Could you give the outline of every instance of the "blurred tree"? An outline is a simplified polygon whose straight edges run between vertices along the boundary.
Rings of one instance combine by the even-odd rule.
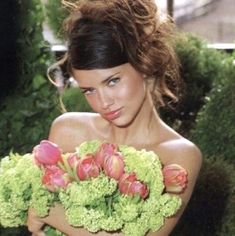
[[[1,100],[0,105],[1,116],[0,123],[0,157],[7,155],[12,149],[16,152],[23,153],[31,151],[33,146],[42,139],[46,138],[52,121],[58,114],[57,101],[53,95],[56,95],[56,90],[48,81],[46,77],[46,70],[51,63],[52,57],[49,46],[44,40],[42,34],[42,23],[44,20],[44,16],[40,0],[32,0],[28,1],[16,0],[10,0],[8,4],[2,4],[9,1],[1,1],[1,11],[5,10],[5,20],[10,19],[9,30],[6,25],[3,29],[11,35],[7,41],[8,36],[2,33],[1,37],[5,38],[5,45],[6,49],[2,46],[6,53],[4,65],[6,66],[5,72],[10,86],[12,87],[10,92]],[[12,35],[10,33],[11,27],[17,32]],[[1,94],[5,90],[1,88]],[[7,49],[7,44],[10,49]],[[15,83],[11,82],[12,79]],[[9,61],[7,58],[9,55]]]
[[[0,97],[0,101],[14,88],[16,83],[17,67],[16,50],[17,38],[17,22],[16,20],[19,12],[17,7],[13,0],[6,1],[0,1],[0,33],[1,37],[0,44],[0,61],[1,65],[0,86],[1,90]]]

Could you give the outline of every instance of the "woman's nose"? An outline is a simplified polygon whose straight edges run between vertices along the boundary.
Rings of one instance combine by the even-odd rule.
[[[109,108],[110,106],[114,104],[114,100],[111,96],[104,92],[100,92],[99,95],[100,105],[103,110],[105,110]]]

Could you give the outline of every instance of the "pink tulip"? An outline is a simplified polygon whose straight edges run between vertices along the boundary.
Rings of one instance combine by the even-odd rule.
[[[70,176],[65,172],[63,170],[56,166],[47,166],[46,165],[44,174],[42,178],[42,182],[50,191],[54,192],[59,188],[66,188],[68,184],[72,181]]]
[[[96,177],[98,176],[100,172],[100,168],[98,164],[97,164],[93,155],[91,154],[87,154],[87,155],[78,161],[77,170],[77,176],[78,176],[80,180],[84,180],[88,179],[92,177]]]
[[[79,157],[76,153],[73,153],[69,155],[67,159],[67,161],[69,165],[72,169],[76,169],[78,162],[80,158]]]
[[[132,173],[128,174],[123,174],[120,179],[119,182],[118,187],[119,185],[119,190],[121,193],[125,193],[129,192],[130,187],[131,183],[132,183],[137,180],[136,175],[133,171]]]
[[[174,193],[182,193],[186,186],[187,180],[187,172],[184,168],[177,164],[169,164],[164,167],[162,171],[163,172],[164,180],[165,187],[167,192]]]
[[[40,142],[40,144],[34,147],[33,152],[35,159],[36,163],[40,165],[40,164],[45,165],[53,165],[57,163],[61,158],[61,152],[58,146],[55,144],[47,140],[44,140]]]
[[[133,181],[135,182],[131,183],[129,191],[130,196],[131,195],[139,195],[140,197],[144,199],[148,196],[149,192],[149,191],[147,187],[148,186],[143,183],[144,182],[138,181]]]
[[[123,174],[119,181],[119,191],[124,194],[132,196],[136,195],[139,196],[144,199],[148,196],[149,192],[149,191],[146,185],[140,181],[137,180],[136,175],[135,173],[131,173],[129,174]]]
[[[116,152],[118,151],[118,146],[115,144],[107,143],[103,143],[99,148],[97,152],[96,153],[95,157],[97,164],[99,164],[102,168],[103,166],[103,165],[105,158],[111,156]]]
[[[106,175],[110,177],[116,179],[114,180],[119,180],[122,175],[123,175],[124,171],[124,165],[123,156],[118,151],[111,156],[106,156],[106,157],[103,164],[103,168]]]

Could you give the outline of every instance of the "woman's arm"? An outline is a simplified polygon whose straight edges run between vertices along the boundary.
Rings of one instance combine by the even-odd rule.
[[[183,139],[176,142],[170,142],[162,145],[158,148],[157,153],[162,159],[167,160],[167,164],[175,163],[180,165],[186,169],[188,173],[188,183],[184,193],[179,195],[182,199],[183,204],[177,214],[174,216],[166,219],[163,227],[159,231],[147,234],[150,236],[165,236],[169,235],[177,223],[185,208],[190,198],[198,175],[201,165],[201,154],[197,147],[191,143]],[[69,225],[66,220],[65,213],[64,209],[59,205],[54,206],[51,210],[48,217],[42,218],[37,217],[35,213],[31,210],[29,211],[28,224],[29,230],[35,234],[35,236],[40,236],[40,230],[43,225],[47,224],[58,229],[63,232],[67,235],[71,236],[75,235],[84,236],[89,236],[93,235],[86,230],[79,228],[75,228]],[[50,140],[60,145],[67,145],[69,150],[69,143],[64,143],[63,139],[59,139],[64,132],[61,122],[55,122],[51,129],[50,136]],[[102,231],[95,235],[98,236],[107,236],[112,234]],[[60,131],[63,130],[63,133],[58,133],[58,127]],[[123,235],[120,233],[116,233],[115,235]]]
[[[83,228],[79,228],[73,227],[67,223],[65,215],[65,211],[61,205],[58,204],[51,208],[48,216],[44,218],[39,218],[33,210],[34,209],[30,209],[29,214],[28,221],[28,225],[29,231],[31,231],[32,232],[34,236],[44,236],[42,231],[41,231],[44,224],[50,225],[51,226],[57,229],[65,234],[69,236],[108,236],[112,235],[113,236],[119,236],[124,234],[118,233],[108,233],[104,231],[101,231],[95,234],[93,234]]]
[[[178,140],[164,144],[159,150],[158,154],[164,158],[164,155],[170,156],[170,157],[165,164],[179,164],[187,170],[188,176],[188,181],[187,186],[185,190],[182,194],[177,194],[182,200],[182,205],[177,214],[169,218],[166,218],[163,227],[159,231],[155,232],[149,234],[149,236],[166,236],[170,234],[176,225],[184,211],[190,199],[200,170],[202,162],[202,156],[200,150],[192,143],[187,140],[183,139],[182,140]]]

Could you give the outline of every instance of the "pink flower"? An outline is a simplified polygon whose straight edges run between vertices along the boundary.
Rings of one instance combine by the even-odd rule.
[[[78,176],[80,180],[84,180],[88,179],[92,177],[96,177],[98,176],[100,172],[100,168],[98,164],[97,164],[95,160],[94,155],[90,154],[87,154],[87,155],[78,161],[77,170],[77,176]]]
[[[80,158],[79,157],[76,153],[72,153],[67,157],[67,161],[69,165],[72,169],[76,169],[78,162]]]
[[[44,174],[42,178],[42,182],[50,191],[54,192],[59,188],[66,188],[68,184],[72,181],[70,176],[68,174],[58,167],[54,165],[51,166],[47,166],[46,165]]]
[[[118,152],[117,152],[110,156],[106,156],[106,157],[103,164],[103,168],[106,175],[110,177],[116,179],[114,180],[119,180],[122,175],[123,175],[124,171],[124,165],[123,156]]]
[[[136,175],[135,173],[132,173],[128,174],[123,174],[119,181],[118,187],[119,185],[119,191],[124,194],[126,194],[132,196],[136,195],[139,196],[144,199],[148,196],[149,192],[147,185],[146,185],[142,182],[137,180]]]
[[[96,153],[95,158],[97,163],[102,167],[103,167],[103,165],[105,158],[111,156],[116,152],[118,151],[118,146],[115,144],[107,143],[103,143],[99,148],[97,152]]]
[[[40,165],[40,164],[47,165],[53,165],[57,163],[61,158],[61,152],[58,146],[55,144],[47,140],[44,140],[40,142],[40,144],[34,147],[33,152],[36,163]]]
[[[181,193],[185,189],[187,181],[187,172],[184,168],[177,164],[169,164],[164,167],[162,171],[163,173],[164,178],[164,182],[166,189],[167,192],[174,193]]]
[[[143,183],[144,182],[137,181],[133,181],[135,182],[131,183],[129,191],[130,196],[131,195],[138,195],[142,198],[144,199],[148,196],[149,192],[149,191],[147,187],[148,186]]]
[[[120,192],[125,194],[129,192],[130,187],[131,183],[132,183],[137,180],[136,175],[135,173],[131,173],[129,174],[123,174],[120,179],[118,184],[119,188],[119,190]]]

